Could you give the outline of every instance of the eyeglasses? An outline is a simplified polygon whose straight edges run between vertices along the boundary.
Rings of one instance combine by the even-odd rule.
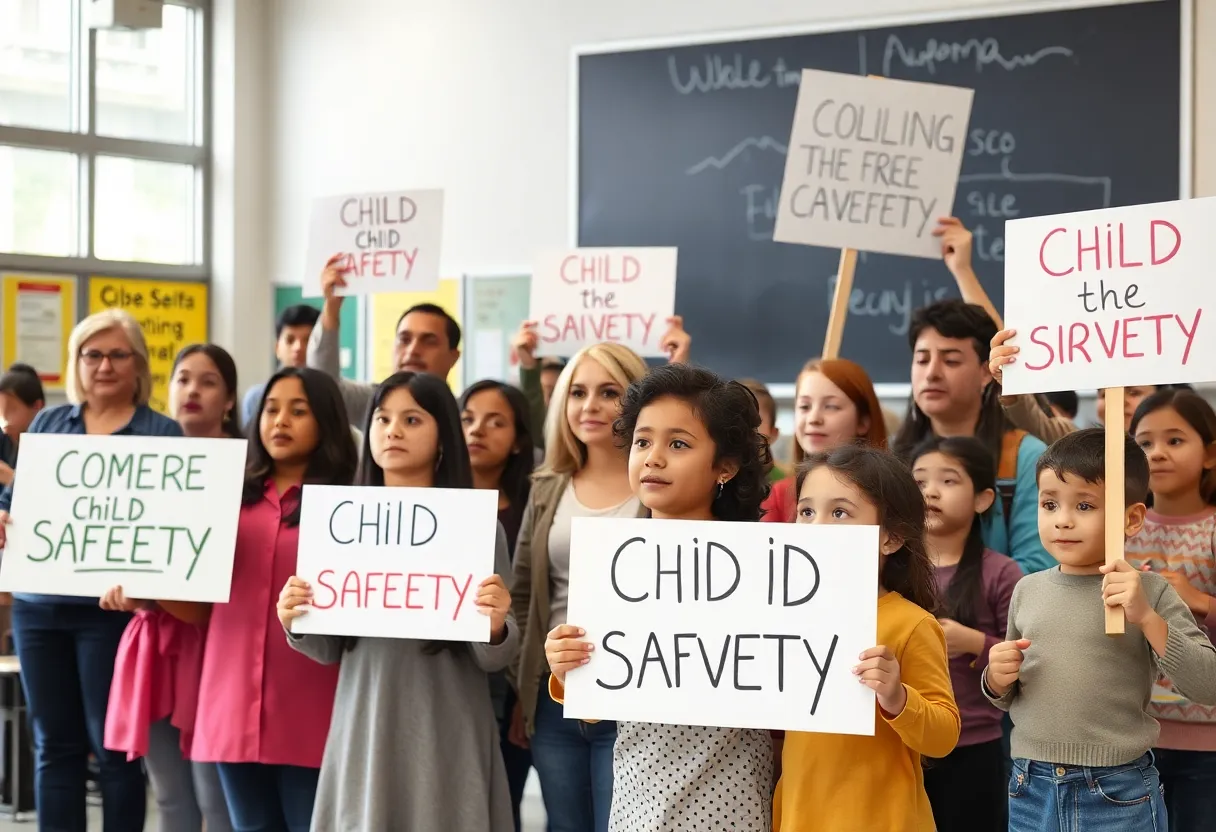
[[[130,351],[118,349],[105,352],[99,350],[92,349],[88,350],[81,350],[79,358],[88,366],[95,367],[100,365],[105,359],[109,359],[112,366],[116,366],[132,359],[134,354]]]

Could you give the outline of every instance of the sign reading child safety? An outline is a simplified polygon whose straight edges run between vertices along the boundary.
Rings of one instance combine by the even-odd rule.
[[[489,642],[491,620],[475,607],[479,584],[494,573],[497,532],[497,491],[465,489],[362,487],[308,485],[303,490],[297,575],[311,584],[314,598],[308,613],[292,622],[293,633]]]
[[[931,234],[938,218],[951,215],[973,95],[971,89],[811,70],[803,70],[774,232],[775,241],[940,259],[940,244]]]
[[[1211,381],[1211,359],[1216,350],[1216,287],[1211,274],[1216,255],[1216,197],[1013,220],[1006,224],[1005,285],[1006,326],[1018,331],[1013,343],[1021,348],[1016,362],[1003,368],[1003,390],[1011,394],[1073,389]]]
[[[28,433],[23,436],[4,556],[0,566],[0,591],[96,597],[119,584],[130,598],[224,603],[228,601],[246,455],[246,440],[73,435]]]
[[[338,289],[337,294],[346,296],[386,292],[434,290],[438,286],[443,214],[443,190],[419,190],[331,197],[314,200],[312,210],[303,291],[305,297],[321,297],[321,275],[329,259],[336,254],[343,255],[338,267],[345,269],[346,286]]]
[[[807,731],[873,735],[875,724],[875,694],[850,672],[863,651],[875,646],[877,627],[878,544],[877,527],[574,518],[572,528],[568,622],[583,629],[594,646],[588,664],[566,676],[565,716],[569,718],[629,720],[671,724]]]
[[[530,288],[530,317],[539,324],[537,356],[569,356],[585,346],[606,341],[623,344],[644,357],[664,357],[660,340],[668,328],[667,319],[674,314],[677,248],[583,248],[574,250],[544,252],[538,260]]]

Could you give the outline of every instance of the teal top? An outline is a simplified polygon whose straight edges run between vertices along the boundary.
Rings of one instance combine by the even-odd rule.
[[[1026,434],[1019,445],[1016,481],[1011,512],[1011,521],[1007,524],[1003,514],[1002,501],[998,498],[983,524],[983,540],[985,547],[1013,558],[1027,575],[1054,567],[1058,564],[1044,548],[1039,536],[1037,518],[1038,506],[1037,461],[1047,447],[1039,438]]]

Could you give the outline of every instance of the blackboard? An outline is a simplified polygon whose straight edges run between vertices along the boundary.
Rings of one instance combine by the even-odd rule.
[[[976,91],[954,212],[975,232],[973,265],[999,309],[1003,299],[1003,226],[1006,219],[1180,198],[1181,12],[1179,0],[1151,2],[861,30],[582,54],[577,57],[578,126],[577,243],[583,246],[676,246],[680,249],[676,307],[692,337],[696,360],[724,374],[790,384],[803,363],[821,350],[839,251],[772,242],[772,227],[802,67],[972,87]],[[877,383],[908,383],[910,363],[907,330],[910,311],[934,299],[959,294],[941,261],[861,254],[841,354],[864,365]]]

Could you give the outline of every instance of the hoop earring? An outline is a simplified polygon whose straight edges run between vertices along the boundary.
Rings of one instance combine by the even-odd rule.
[[[722,497],[725,483],[724,481],[719,481],[718,485],[717,494],[717,498],[719,499]]]
[[[443,450],[441,446],[438,450],[438,452],[434,468],[437,473],[441,465],[443,458]]]

